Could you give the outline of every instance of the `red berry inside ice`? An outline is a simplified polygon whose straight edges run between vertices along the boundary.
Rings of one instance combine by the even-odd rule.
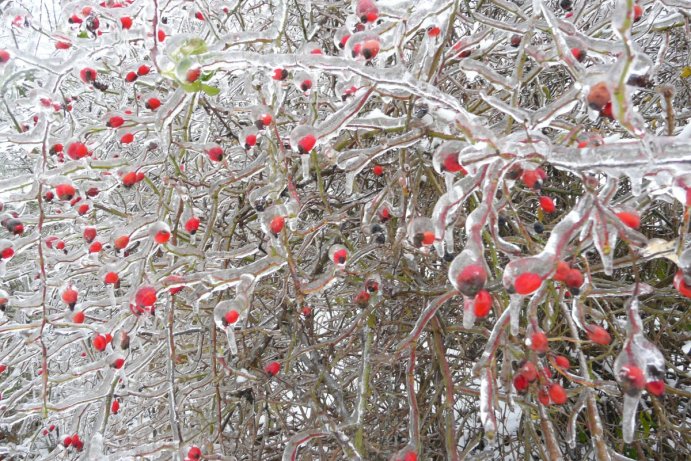
[[[135,296],[135,301],[138,306],[149,307],[153,306],[157,300],[156,289],[150,286],[146,286],[139,288]]]
[[[313,134],[308,134],[298,141],[298,150],[300,154],[307,154],[313,149],[316,144],[316,138]]]
[[[270,376],[272,377],[278,374],[281,368],[281,366],[279,362],[274,361],[269,363],[264,367],[265,372]]]
[[[489,313],[491,309],[492,302],[492,298],[489,292],[485,290],[479,290],[475,296],[474,301],[474,312],[477,317],[482,318],[486,317]]]
[[[271,232],[275,235],[277,235],[283,230],[285,223],[285,218],[282,216],[278,215],[273,218],[270,223],[270,228]]]
[[[186,74],[186,81],[190,83],[192,83],[198,80],[201,75],[201,69],[197,67],[195,68],[189,69]]]
[[[123,29],[129,29],[131,28],[133,23],[132,19],[128,16],[126,16],[120,18],[120,22]]]
[[[633,229],[638,229],[640,226],[640,219],[639,215],[633,212],[620,212],[615,215],[620,219],[620,221],[624,224],[629,227]]]
[[[467,296],[475,296],[479,290],[483,288],[487,280],[487,275],[485,270],[480,265],[474,264],[470,264],[462,269],[455,279],[459,290],[460,291]]]
[[[380,165],[375,165],[373,168],[373,173],[374,175],[379,177],[383,176],[384,172],[384,170],[382,166]]]
[[[89,153],[88,149],[86,145],[80,142],[75,142],[68,145],[67,152],[68,155],[71,159],[76,160],[86,157]]]
[[[97,350],[101,352],[105,350],[107,345],[107,341],[105,337],[105,336],[99,334],[95,336],[92,340],[93,347]]]
[[[347,257],[347,250],[345,249],[340,249],[336,251],[335,251],[333,255],[333,260],[335,264],[345,264]]]
[[[530,340],[530,348],[536,352],[541,354],[547,352],[549,345],[547,336],[542,332],[536,332],[531,335]]]
[[[600,326],[596,325],[589,325],[585,327],[588,339],[593,342],[600,345],[609,345],[611,342],[611,337],[609,333],[605,329]]]
[[[539,198],[539,202],[540,206],[545,213],[553,213],[556,209],[555,203],[554,203],[553,199],[547,196],[542,196],[540,197]]]
[[[56,194],[60,200],[71,200],[74,196],[76,192],[75,188],[69,184],[60,184],[56,186],[55,191]]]
[[[233,309],[234,310],[229,310],[225,315],[225,322],[230,325],[236,323],[239,318],[239,315],[238,311]]]
[[[190,217],[185,224],[185,230],[189,233],[193,235],[196,233],[199,228],[200,224],[200,219],[196,217]]]
[[[555,383],[550,386],[548,391],[551,401],[556,404],[561,405],[566,403],[568,399],[566,392],[560,384]]]
[[[542,283],[542,279],[539,275],[529,272],[521,274],[515,279],[514,286],[515,292],[521,295],[527,295],[532,293],[540,287]]]
[[[97,72],[95,69],[86,67],[88,68],[83,68],[80,72],[80,77],[83,82],[88,83],[94,83],[97,77]]]
[[[104,279],[104,283],[107,284],[113,285],[117,284],[119,280],[119,275],[115,272],[109,272],[105,274]]]

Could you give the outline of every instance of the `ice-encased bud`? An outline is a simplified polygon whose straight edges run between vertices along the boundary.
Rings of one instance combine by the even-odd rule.
[[[449,280],[455,288],[466,296],[473,297],[484,287],[487,281],[487,272],[485,268],[485,264],[480,257],[470,250],[466,249],[456,256],[449,267],[448,274]]]
[[[351,58],[357,60],[363,60],[368,61],[375,58],[381,49],[381,44],[379,36],[377,34],[370,32],[359,32],[352,35],[347,41],[344,51],[345,57]]]
[[[340,268],[344,267],[348,261],[349,253],[346,247],[340,244],[332,245],[328,252],[330,261]]]
[[[460,172],[463,174],[467,173],[461,165],[459,159],[459,154],[466,144],[456,141],[450,141],[439,146],[433,155],[433,167],[438,174],[449,173],[454,174]]]
[[[152,224],[149,230],[149,234],[154,241],[158,244],[163,244],[167,243],[171,236],[171,232],[168,224],[162,221],[159,221],[153,224]]]
[[[305,125],[301,125],[292,130],[290,137],[290,144],[292,149],[302,155],[306,155],[310,153],[317,143],[317,139],[314,128],[311,126]]]
[[[419,217],[411,220],[408,226],[408,238],[414,247],[419,248],[426,246],[431,246],[435,240],[435,235],[433,222],[429,218],[423,217]]]

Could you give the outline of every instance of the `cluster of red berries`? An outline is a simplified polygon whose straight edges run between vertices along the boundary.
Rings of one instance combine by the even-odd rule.
[[[537,398],[540,403],[545,406],[552,404],[563,405],[569,400],[565,390],[562,385],[554,381],[552,371],[547,367],[538,368],[532,361],[523,361],[518,367],[518,371],[514,374],[513,383],[515,390],[520,394],[527,394],[532,386],[537,392]],[[570,366],[568,358],[561,356],[557,356],[554,361],[555,365],[565,370]]]

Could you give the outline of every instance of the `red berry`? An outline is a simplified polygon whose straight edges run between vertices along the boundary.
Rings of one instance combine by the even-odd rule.
[[[554,202],[550,197],[546,196],[542,196],[539,198],[539,202],[540,206],[544,212],[549,213],[553,213],[556,209]]]
[[[546,353],[549,348],[548,337],[542,332],[536,332],[531,335],[530,340],[530,348],[534,351],[540,354]]]
[[[313,134],[308,134],[298,141],[298,150],[300,154],[307,154],[313,149],[316,144],[316,138]]]
[[[113,285],[117,284],[119,280],[119,275],[115,272],[109,272],[105,274],[104,279],[104,283]]]
[[[571,270],[569,264],[563,261],[559,261],[557,264],[557,268],[555,273],[552,279],[559,282],[564,282],[570,270]]]
[[[572,293],[575,289],[576,291],[584,284],[584,277],[582,273],[577,269],[570,269],[567,274],[564,281],[567,286],[572,289]],[[577,294],[576,292],[572,294]]]
[[[638,367],[634,365],[625,365],[620,369],[619,375],[623,382],[624,386],[628,388],[627,390],[633,391],[637,392],[642,390],[645,386],[645,378],[642,370]]]
[[[71,200],[74,196],[76,192],[75,188],[69,184],[60,184],[56,186],[55,191],[56,194],[60,200]]]
[[[137,181],[137,177],[136,172],[131,171],[127,173],[122,176],[122,182],[124,186],[128,188],[133,186]]]
[[[134,139],[134,135],[131,133],[126,133],[121,137],[120,142],[123,144],[127,144],[131,143]]]
[[[250,134],[246,136],[245,141],[245,148],[248,149],[256,145],[257,140],[257,136],[254,134]]]
[[[135,301],[137,306],[150,307],[154,305],[157,300],[157,296],[155,288],[148,286],[142,286],[137,292],[135,296]]]
[[[81,217],[82,216],[87,213],[89,209],[89,205],[85,203],[81,205],[80,205],[78,209],[78,213]]]
[[[637,213],[631,212],[620,212],[615,215],[620,219],[620,221],[624,224],[629,227],[633,229],[638,229],[640,226],[640,218]]]
[[[112,366],[112,367],[116,369],[120,369],[124,366],[125,360],[124,358],[117,358],[113,361]]]
[[[656,396],[660,396],[664,394],[665,389],[665,385],[664,381],[660,380],[655,380],[657,381],[651,381],[646,384],[646,390],[650,393]]]
[[[310,79],[306,79],[301,82],[300,87],[303,92],[307,92],[308,90],[312,88],[312,82]]]
[[[129,29],[131,28],[133,23],[132,19],[128,16],[126,16],[120,18],[120,22],[123,29]]]
[[[529,386],[529,382],[528,380],[525,376],[521,374],[518,374],[514,376],[513,381],[514,388],[515,388],[517,392],[521,393],[526,392]]]
[[[570,362],[568,358],[562,355],[559,355],[555,357],[555,362],[557,366],[558,367],[562,369],[567,370],[570,368]]]
[[[363,307],[367,305],[371,296],[367,290],[362,290],[355,296],[354,301],[355,304]]]
[[[333,259],[334,263],[340,265],[345,264],[347,257],[347,250],[343,248],[338,250],[333,254]]]
[[[278,69],[274,69],[272,77],[274,80],[281,81],[285,80],[288,76],[288,72],[286,69],[276,68]]]
[[[474,264],[470,264],[463,269],[457,276],[456,280],[459,291],[467,296],[475,296],[479,290],[483,288],[487,280],[487,275],[485,270],[481,266]]]
[[[270,225],[270,229],[273,234],[277,236],[283,229],[285,224],[285,220],[283,216],[277,215],[271,220]]]
[[[532,293],[538,289],[542,283],[542,279],[538,274],[527,272],[519,275],[516,279],[514,283],[514,288],[516,292],[521,295],[527,295]]]
[[[403,461],[417,461],[417,454],[414,452],[409,452],[407,453],[406,453],[403,459]]]
[[[125,78],[126,82],[131,83],[137,80],[139,76],[138,74],[133,71],[131,71],[127,73]]]
[[[312,312],[312,311],[311,307],[307,306],[303,306],[301,310],[301,312],[304,317],[308,317],[311,316]]]
[[[76,311],[72,317],[72,322],[79,324],[83,323],[85,319],[85,315],[83,311],[78,311],[77,313]]]
[[[187,457],[191,460],[198,460],[201,458],[202,454],[201,450],[197,447],[196,446],[192,446],[188,451]]]
[[[550,404],[550,398],[548,393],[544,388],[540,388],[537,397],[539,402],[544,406],[549,406]]]
[[[86,145],[80,142],[75,142],[68,145],[67,151],[68,155],[71,159],[76,160],[86,157],[89,153],[88,149]]]
[[[539,189],[541,186],[541,177],[537,170],[524,170],[521,176],[521,181],[528,187],[532,189]]]
[[[609,333],[605,329],[600,326],[591,324],[591,325],[586,326],[586,331],[588,339],[593,342],[600,345],[609,345],[611,342],[611,337]]]
[[[106,124],[107,127],[113,128],[117,128],[123,125],[124,123],[124,118],[120,116],[114,116],[110,117]]]
[[[97,350],[101,352],[105,350],[107,345],[107,342],[105,336],[99,334],[94,337],[92,341],[93,347]]]
[[[0,252],[0,259],[9,259],[14,256],[15,253],[13,248],[9,247],[10,248],[6,248],[1,251]]]
[[[57,41],[55,44],[55,48],[59,50],[65,50],[70,48],[71,47],[71,43],[63,41]]]
[[[198,80],[201,75],[201,70],[199,67],[195,67],[188,70],[186,74],[186,78],[187,82],[192,83]]]
[[[688,298],[691,298],[691,286],[687,285],[684,279],[684,275],[682,270],[678,270],[674,277],[673,284],[674,286],[681,295]]]
[[[68,436],[64,438],[63,443],[64,446],[67,447],[71,446],[72,442],[72,438],[69,436]]]
[[[382,166],[380,165],[376,165],[373,167],[373,171],[374,175],[379,177],[383,176],[384,172],[384,170]]]
[[[482,318],[486,317],[489,313],[491,309],[492,302],[492,298],[489,292],[485,290],[481,290],[475,295],[474,302],[474,312],[477,317]]]
[[[64,148],[62,144],[57,143],[50,147],[50,154],[53,155],[57,153],[63,152],[63,148]]]
[[[428,26],[427,32],[428,36],[432,37],[436,37],[440,35],[441,31],[441,29],[437,26],[430,26],[429,28]]]
[[[552,402],[556,404],[561,405],[567,403],[568,397],[564,389],[560,384],[554,383],[549,388],[549,396]]]
[[[99,193],[100,192],[98,188],[96,187],[91,187],[86,191],[86,195],[93,198],[94,197],[96,197]]]
[[[0,64],[3,64],[9,61],[10,57],[10,55],[8,51],[4,50],[0,50]]]
[[[520,367],[519,372],[529,381],[527,382],[532,382],[536,380],[538,375],[536,366],[532,361],[527,361]]]
[[[170,232],[166,230],[162,230],[158,232],[157,232],[154,237],[154,241],[158,244],[164,244],[168,242],[171,236]]]
[[[236,323],[239,318],[239,312],[234,309],[229,311],[225,314],[225,320],[227,324],[231,325],[235,323]]]
[[[123,236],[119,236],[114,239],[114,248],[119,251],[127,247],[129,243],[129,236],[125,235],[121,235]]]
[[[362,55],[366,60],[370,60],[376,57],[376,56],[380,50],[380,44],[378,40],[371,39],[364,42],[362,49]]]
[[[159,42],[161,42],[165,41],[166,37],[166,34],[164,30],[160,29],[159,29],[157,33],[157,37]]]
[[[572,47],[571,52],[573,56],[577,61],[582,62],[585,60],[587,54],[585,50],[578,48],[573,48]]]
[[[151,97],[146,101],[145,106],[147,109],[156,111],[161,105],[161,100],[155,97]]]
[[[195,18],[201,21],[204,21],[204,17],[202,13],[203,12],[197,11],[195,14]]]
[[[90,252],[88,253],[97,253],[101,251],[102,249],[102,243],[98,242],[93,242],[90,246],[88,251]]]
[[[643,14],[643,8],[638,4],[634,4],[633,11],[633,22],[637,22],[642,18]]]
[[[144,76],[150,73],[150,67],[146,65],[143,64],[139,66],[137,70],[137,74],[140,76]]]
[[[61,297],[64,303],[65,302],[71,308],[73,308],[76,303],[78,298],[78,294],[76,290],[72,288],[66,288],[62,293]]]
[[[272,377],[278,374],[281,368],[281,364],[278,361],[274,361],[269,363],[264,367],[265,372],[270,376]]]
[[[424,245],[428,245],[428,246],[433,244],[435,240],[435,233],[432,231],[426,231],[422,233],[422,237],[421,242]]]
[[[443,171],[452,172],[450,173],[462,172],[462,174],[467,174],[467,172],[459,162],[457,153],[453,153],[446,156],[443,161],[442,166]]]
[[[196,217],[190,217],[185,224],[185,228],[187,232],[193,235],[196,233],[200,225],[200,219]]]
[[[224,152],[222,147],[218,146],[213,146],[207,149],[207,154],[211,161],[215,161],[218,162],[222,160],[223,158]]]
[[[86,67],[88,68],[83,68],[80,72],[80,77],[83,82],[88,83],[92,83],[96,81],[97,75],[97,71],[94,69],[90,68]]]
[[[613,114],[612,102],[607,102],[602,109],[600,113],[601,116],[610,119],[614,119]]]
[[[114,399],[111,405],[111,413],[116,414],[118,413],[120,406],[119,401]]]
[[[83,236],[87,243],[91,243],[95,238],[97,233],[96,229],[93,227],[86,227],[83,232]]]

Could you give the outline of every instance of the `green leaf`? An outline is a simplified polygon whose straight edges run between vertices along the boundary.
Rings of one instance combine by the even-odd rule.
[[[204,84],[201,84],[201,88],[204,93],[205,93],[209,96],[215,96],[219,94],[220,93],[220,89],[216,87]]]
[[[78,35],[77,37],[80,38],[89,38],[88,33],[85,31],[81,31]]]
[[[181,82],[181,86],[185,92],[190,93],[194,93],[203,90],[202,86],[200,82],[188,83]]]
[[[691,77],[691,66],[685,66],[682,70],[680,74],[681,78],[685,78],[684,79]]]

